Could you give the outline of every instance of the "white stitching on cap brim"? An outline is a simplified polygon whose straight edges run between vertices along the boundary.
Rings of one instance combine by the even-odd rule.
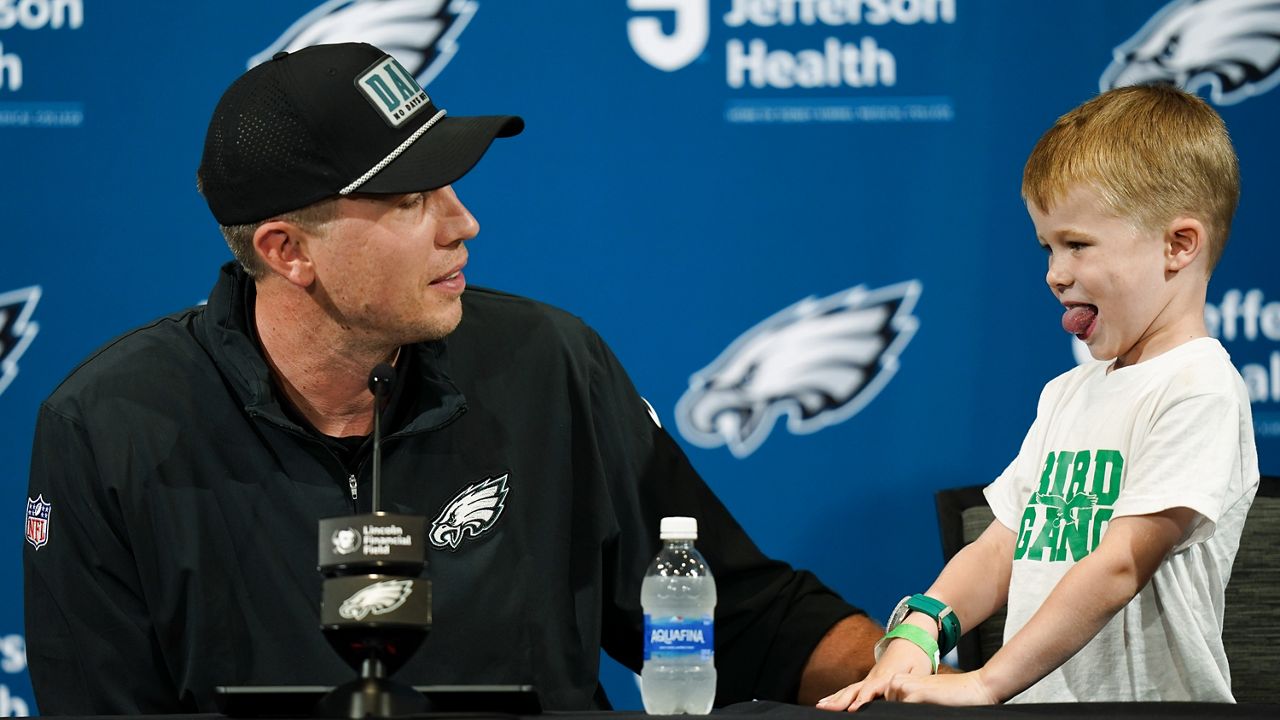
[[[438,121],[444,117],[446,113],[445,109],[441,109],[395,149],[359,178],[339,191],[339,195],[347,195],[356,190],[397,158],[404,152]]]

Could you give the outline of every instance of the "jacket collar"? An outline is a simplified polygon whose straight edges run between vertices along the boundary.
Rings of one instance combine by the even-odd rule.
[[[254,283],[234,261],[222,266],[203,313],[198,322],[197,336],[248,413],[298,432],[306,432],[284,412],[266,361],[258,344],[252,322],[256,291]],[[407,409],[396,414],[405,420],[400,426],[387,428],[387,436],[425,431],[443,426],[465,410],[465,398],[447,374],[446,340],[414,344],[398,372],[415,374],[419,390],[401,403]]]

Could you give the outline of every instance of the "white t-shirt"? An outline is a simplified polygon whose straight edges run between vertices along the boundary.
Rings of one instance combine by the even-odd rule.
[[[1006,642],[1022,628],[1073,564],[1096,547],[1111,518],[1148,514],[1176,507],[1190,508],[1199,513],[1187,536],[1162,563],[1149,583],[1075,656],[1011,701],[1020,702],[1115,701],[1233,701],[1228,665],[1221,639],[1225,589],[1259,476],[1249,400],[1243,381],[1222,346],[1212,338],[1192,340],[1149,360],[1107,373],[1109,360],[1079,366],[1048,383],[1041,394],[1036,417],[1015,460],[984,492],[997,520],[1017,533],[1004,638]]]

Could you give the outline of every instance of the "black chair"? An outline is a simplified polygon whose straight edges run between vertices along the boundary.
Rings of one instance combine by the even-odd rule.
[[[1242,534],[1239,549],[1225,594],[1223,640],[1230,666],[1233,694],[1238,702],[1280,702],[1280,673],[1275,669],[1280,657],[1280,528],[1280,477],[1263,476]]]
[[[1280,702],[1280,673],[1275,669],[1280,659],[1280,477],[1263,476],[1242,534],[1239,549],[1225,595],[1223,643],[1231,668],[1233,694],[1238,702]],[[944,558],[947,562],[965,545],[977,538],[994,518],[981,492],[983,486],[970,486],[939,491],[935,495]],[[1002,645],[1005,614],[1003,610],[963,636],[957,648],[959,669],[968,670],[980,668]]]

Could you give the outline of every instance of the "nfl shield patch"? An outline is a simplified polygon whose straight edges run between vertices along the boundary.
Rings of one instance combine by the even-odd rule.
[[[26,527],[25,536],[28,543],[38,550],[48,542],[49,536],[49,523],[51,508],[51,504],[44,501],[42,495],[34,499],[28,499],[26,518]]]

